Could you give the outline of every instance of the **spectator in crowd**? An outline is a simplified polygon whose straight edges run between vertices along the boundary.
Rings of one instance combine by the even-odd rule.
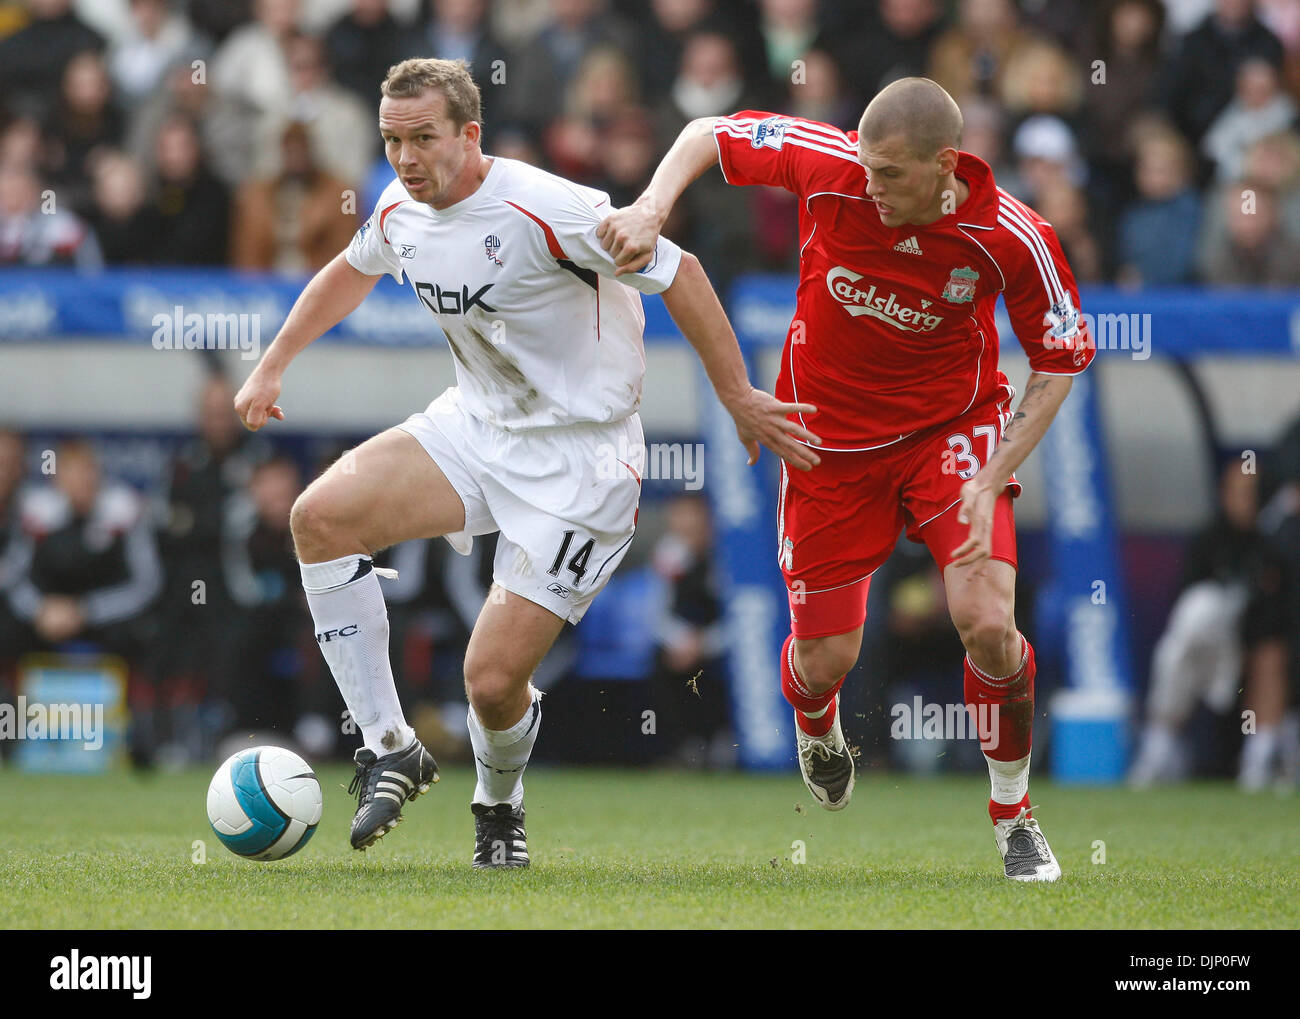
[[[1101,282],[1105,274],[1102,248],[1094,232],[1094,218],[1090,212],[1086,196],[1081,189],[1063,179],[1056,179],[1045,185],[1038,195],[1036,210],[1055,230],[1077,282],[1081,284]]]
[[[1054,116],[1072,125],[1076,120],[1083,99],[1083,81],[1078,67],[1065,52],[1054,44],[1043,40],[1032,40],[1018,47],[1008,55],[1002,74],[1000,92],[1001,102],[1011,117],[1018,120],[1036,116]]]
[[[846,130],[854,130],[861,111],[859,101],[846,93],[839,67],[828,53],[821,49],[810,49],[803,55],[802,75],[790,84],[784,110],[794,116],[838,126]]]
[[[1166,10],[1160,0],[1109,0],[1097,7],[1095,34],[1099,42],[1095,50],[1089,48],[1078,53],[1087,82],[1083,88],[1086,99],[1081,109],[1083,149],[1093,172],[1097,192],[1114,208],[1132,198],[1134,150],[1130,127],[1143,111],[1153,108],[1157,99],[1161,55],[1160,44]]]
[[[681,67],[667,96],[654,111],[661,153],[690,120],[700,117],[726,115],[744,108],[762,108],[756,99],[745,92],[745,83],[737,51],[729,38],[712,30],[694,33],[686,40]],[[684,217],[681,234],[673,234],[701,258],[724,293],[727,281],[738,272],[755,267],[755,201],[748,189],[729,187],[718,173],[709,172],[676,204]],[[787,228],[795,221],[786,216],[783,222],[770,218],[760,221],[773,231],[772,245],[797,246],[797,232]]]
[[[0,265],[17,265],[43,267],[72,266],[83,271],[92,271],[102,267],[102,256],[93,234],[76,214],[60,207],[53,191],[42,192],[41,184],[34,170],[21,164],[0,165]]]
[[[795,65],[814,44],[819,34],[816,0],[758,0],[758,22],[763,44],[767,75],[778,94],[787,91]]]
[[[1153,656],[1142,745],[1129,777],[1138,786],[1180,779],[1191,773],[1193,761],[1181,745],[1180,735],[1201,700],[1219,716],[1234,708],[1244,675],[1263,678],[1285,660],[1286,619],[1281,600],[1285,589],[1285,566],[1273,543],[1261,534],[1258,525],[1258,474],[1245,469],[1241,456],[1226,460],[1218,476],[1217,508],[1212,523],[1192,539],[1185,557],[1180,591]],[[1248,737],[1242,768],[1242,777],[1255,766]],[[1270,725],[1280,720],[1266,713]],[[1248,687],[1261,681],[1247,678]]]
[[[1259,58],[1251,58],[1242,63],[1237,71],[1235,96],[1212,123],[1204,136],[1202,147],[1205,154],[1215,165],[1217,182],[1236,180],[1243,173],[1245,153],[1253,143],[1271,134],[1291,128],[1296,120],[1297,108],[1293,100],[1283,91],[1278,70],[1267,61]]]
[[[1009,60],[1021,49],[1037,38],[1023,26],[1012,0],[960,0],[956,23],[939,37],[931,48],[928,75],[942,86],[960,103],[976,96],[998,96],[1001,92],[1002,78]]]
[[[97,457],[89,441],[72,438],[53,451],[53,485],[33,491],[23,504],[21,515],[23,551],[19,557],[18,580],[8,593],[12,612],[28,627],[32,649],[49,650],[64,648],[75,642],[124,656],[130,664],[139,665],[153,636],[148,612],[162,587],[162,572],[154,529],[145,502],[128,486],[102,479]]]
[[[1183,39],[1176,53],[1166,66],[1161,91],[1164,105],[1182,133],[1197,147],[1217,116],[1230,102],[1237,84],[1237,71],[1249,58],[1260,57],[1279,69],[1283,61],[1282,43],[1255,17],[1253,0],[1215,0],[1215,10]]]
[[[640,108],[632,108],[625,111],[606,126],[602,132],[599,148],[602,176],[596,185],[610,195],[611,205],[617,207],[629,205],[638,197],[648,183],[658,159],[658,155],[653,124],[648,114]]]
[[[635,69],[619,52],[608,47],[596,47],[588,53],[574,78],[565,101],[563,114],[551,123],[544,137],[546,160],[563,176],[572,180],[594,183],[600,177],[604,157],[602,133],[610,123],[626,111],[635,110],[637,101]]]
[[[1300,238],[1300,135],[1292,129],[1271,134],[1257,141],[1246,151],[1243,176],[1260,182],[1274,192],[1278,200],[1284,231],[1288,237]]]
[[[236,268],[294,274],[302,274],[319,270],[347,246],[358,225],[356,215],[343,212],[346,184],[316,165],[309,129],[295,122],[285,127],[281,143],[281,172],[272,179],[250,181],[237,192],[232,237],[232,263]]]
[[[820,42],[835,58],[845,77],[847,90],[860,108],[883,87],[897,79],[926,74],[928,56],[941,30],[943,10],[938,0],[881,0],[877,14],[878,20],[862,31],[824,34]]]
[[[402,54],[402,58],[434,55],[443,59],[462,59],[470,64],[471,73],[481,93],[484,120],[490,123],[498,117],[501,107],[496,98],[503,94],[503,84],[507,95],[521,84],[513,76],[514,67],[505,49],[493,35],[489,21],[489,6],[486,0],[428,0],[428,16],[420,31],[412,35]],[[372,86],[371,95],[377,102],[378,84]]]
[[[1194,256],[1200,225],[1200,198],[1194,186],[1195,161],[1190,147],[1176,130],[1168,127],[1144,133],[1137,143],[1135,175],[1138,200],[1126,208],[1121,217],[1119,228],[1119,280],[1129,286],[1178,284],[1191,282],[1194,272]]]
[[[1220,204],[1225,226],[1223,237],[1210,237],[1202,250],[1201,275],[1206,282],[1222,286],[1255,286],[1292,287],[1300,285],[1300,243],[1284,234],[1276,197],[1270,189],[1255,182],[1243,180],[1223,187],[1216,197]]]
[[[71,0],[27,0],[32,20],[27,26],[0,41],[0,94],[11,108],[42,119],[59,94],[65,69],[76,55],[87,50],[102,52],[105,46],[104,38],[88,26],[73,13]]]
[[[193,700],[207,706],[196,731],[189,733],[188,756],[200,758],[211,754],[224,726],[229,723],[228,712],[218,704],[240,675],[237,661],[231,662],[226,650],[233,603],[226,588],[221,552],[224,525],[230,501],[246,489],[256,465],[270,455],[265,440],[243,430],[232,410],[234,389],[222,375],[212,374],[203,381],[198,394],[196,413],[197,435],[182,445],[170,463],[164,485],[166,504],[159,538],[166,570],[164,594],[159,603],[160,633],[153,664],[156,684],[160,690],[189,690]]]
[[[671,500],[665,510],[666,531],[653,550],[651,565],[666,587],[666,600],[656,624],[656,658],[652,692],[657,708],[661,755],[680,763],[698,766],[729,764],[734,757],[730,733],[723,625],[724,609],[713,555],[714,541],[708,503],[699,495],[681,495]]]
[[[1087,178],[1086,164],[1082,160],[1074,134],[1065,122],[1055,116],[1041,115],[1026,119],[1013,135],[1012,146],[1016,162],[1016,180],[1024,191],[1016,196],[1035,206],[1041,194],[1052,185],[1062,181],[1076,187],[1084,186]]]
[[[125,132],[124,118],[112,104],[112,87],[102,56],[94,51],[86,51],[72,58],[65,69],[60,97],[45,127],[44,133],[49,142],[50,168],[55,186],[62,200],[75,210],[84,211],[89,207],[90,177],[89,159],[96,150],[119,145]]]
[[[153,260],[161,264],[204,265],[226,264],[227,259],[230,200],[228,188],[206,167],[195,123],[188,117],[178,113],[167,118],[160,127],[154,145],[156,176],[154,204],[160,227],[153,248]]]
[[[718,0],[649,0],[649,17],[641,28],[634,53],[638,59],[642,96],[657,97],[667,92],[678,69],[685,41],[692,33],[712,28],[736,38],[743,30],[739,24],[725,17],[720,10]],[[757,27],[751,27],[752,37],[757,38]]]
[[[294,32],[284,42],[290,75],[290,94],[283,109],[263,115],[258,131],[259,174],[271,177],[282,169],[283,139],[287,127],[294,123],[305,126],[310,136],[313,160],[326,172],[354,187],[363,179],[379,149],[380,137],[375,120],[376,96],[367,104],[331,80],[322,42],[309,35]]]
[[[273,456],[255,465],[245,490],[227,501],[221,548],[223,583],[236,609],[226,624],[227,664],[223,672],[231,686],[223,693],[234,725],[241,729],[258,728],[291,734],[306,698],[297,681],[304,672],[300,640],[310,625],[289,527],[290,511],[303,486],[298,466],[285,456]]]
[[[401,60],[406,52],[408,33],[389,12],[387,0],[352,0],[350,7],[327,31],[324,41],[336,81],[366,103],[372,104],[377,101],[380,85],[389,67]]]
[[[486,109],[500,121],[520,125],[540,134],[561,111],[563,100],[587,53],[597,46],[608,46],[627,54],[635,49],[631,30],[608,10],[605,0],[553,0],[553,17],[528,45],[514,53],[509,62],[504,91],[492,87],[484,93]]]
[[[46,143],[39,124],[34,118],[21,116],[11,119],[0,131],[0,167],[15,166],[40,171],[46,170]]]
[[[612,121],[625,111],[638,105],[639,99],[635,68],[621,52],[610,47],[600,46],[592,49],[583,59],[566,96],[565,115],[581,117],[594,122],[599,127]]]
[[[251,103],[237,96],[226,96],[209,86],[204,75],[199,73],[187,62],[179,62],[167,72],[157,93],[135,112],[129,131],[127,148],[150,175],[156,171],[157,138],[165,122],[178,115],[188,118],[199,129],[205,164],[226,187],[235,187],[254,173],[258,123],[261,115]]]
[[[129,0],[130,20],[124,31],[111,38],[108,55],[108,66],[120,103],[134,110],[151,97],[161,84],[168,69],[179,61],[189,65],[189,60],[201,55],[189,24],[182,14],[173,10],[166,0]]]
[[[1013,195],[1026,194],[1024,182],[1020,178],[1014,166],[1007,158],[1007,138],[1005,113],[999,104],[989,99],[973,98],[962,105],[963,125],[962,150],[970,152],[990,165],[1000,186]]]
[[[95,232],[105,263],[111,265],[148,264],[153,260],[153,245],[158,231],[155,211],[148,202],[147,184],[141,168],[132,157],[118,150],[101,151],[92,162],[92,209],[89,220]]]
[[[211,85],[225,96],[247,102],[262,114],[286,114],[290,96],[290,74],[285,44],[297,28],[299,0],[254,0],[255,20],[236,28],[215,52],[211,68]]]
[[[665,122],[661,131],[661,144],[677,136],[681,126],[695,118],[726,115],[742,107],[747,92],[739,57],[732,42],[724,35],[710,30],[691,35],[686,42],[679,71],[668,93],[669,103],[662,108]]]

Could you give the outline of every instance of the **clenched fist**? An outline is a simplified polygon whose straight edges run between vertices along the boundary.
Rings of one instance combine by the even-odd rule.
[[[259,430],[272,417],[284,421],[284,411],[275,403],[281,391],[281,378],[276,374],[266,371],[259,365],[241,387],[235,398],[234,407],[244,426],[251,431]]]

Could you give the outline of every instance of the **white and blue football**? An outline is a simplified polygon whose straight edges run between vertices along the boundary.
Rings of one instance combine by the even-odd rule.
[[[263,746],[244,750],[230,757],[216,772],[208,789],[206,805],[209,820],[216,835],[226,847],[239,856],[258,861],[282,859],[298,851],[309,841],[321,818],[323,807],[320,783],[311,767],[297,754],[279,747]]]

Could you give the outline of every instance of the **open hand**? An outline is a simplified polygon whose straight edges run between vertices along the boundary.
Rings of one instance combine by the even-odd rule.
[[[766,446],[793,467],[800,470],[809,470],[820,463],[820,459],[815,452],[802,443],[821,444],[821,438],[788,417],[793,414],[814,414],[818,411],[814,405],[802,403],[783,403],[767,392],[752,388],[743,397],[728,404],[727,409],[735,422],[738,434],[749,455],[748,464],[752,466],[759,460],[760,444]]]

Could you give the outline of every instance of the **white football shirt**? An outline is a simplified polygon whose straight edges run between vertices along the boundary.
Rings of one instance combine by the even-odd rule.
[[[385,189],[370,219],[358,230],[345,255],[350,264],[363,274],[405,276],[445,334],[452,351],[461,401],[474,416],[509,431],[587,422],[618,421],[636,412],[640,402],[645,365],[643,341],[644,314],[637,291],[659,294],[673,282],[682,254],[678,246],[660,237],[651,263],[643,271],[614,279],[615,263],[596,238],[596,226],[611,209],[608,196],[518,161],[495,157],[483,182],[471,196],[442,211],[411,199],[397,178]]]

